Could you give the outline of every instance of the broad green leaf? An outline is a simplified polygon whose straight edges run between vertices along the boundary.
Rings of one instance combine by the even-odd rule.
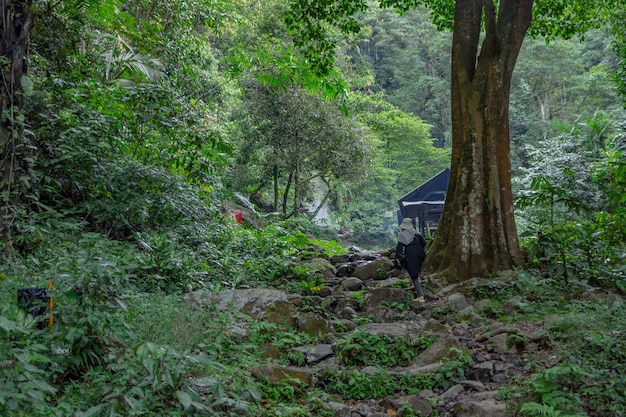
[[[181,404],[184,408],[186,410],[190,408],[193,402],[191,397],[188,393],[178,390],[180,391],[176,391],[176,395]]]

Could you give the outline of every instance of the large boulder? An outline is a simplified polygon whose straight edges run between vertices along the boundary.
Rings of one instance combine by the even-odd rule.
[[[347,277],[342,281],[340,285],[340,289],[346,291],[360,291],[363,287],[363,281],[360,279],[356,277]]]
[[[453,408],[454,416],[457,417],[500,417],[506,415],[506,405],[503,403],[494,399],[487,399],[479,402],[467,401],[460,401],[455,404]]]
[[[353,275],[359,278],[363,281],[372,280],[381,280],[387,278],[387,273],[392,269],[393,265],[390,259],[383,257],[376,259],[359,264],[354,270]]]
[[[332,326],[329,321],[321,317],[317,316],[308,315],[304,315],[299,317],[297,321],[297,326],[299,331],[308,335],[311,336],[320,338],[332,332],[333,330]]]
[[[203,307],[210,307],[214,308],[218,311],[228,311],[233,310],[242,312],[256,319],[264,319],[273,317],[275,312],[279,310],[281,319],[287,323],[291,323],[295,320],[287,318],[285,315],[295,313],[295,309],[289,308],[290,301],[287,294],[283,291],[271,289],[240,289],[217,292],[201,291],[191,292],[183,295],[182,298],[193,309],[197,309]]]
[[[432,345],[419,355],[415,360],[413,364],[415,366],[422,366],[446,362],[457,359],[462,353],[469,353],[462,343],[454,336],[447,334],[441,334]]]
[[[364,307],[365,311],[381,306],[390,306],[394,303],[399,303],[407,301],[407,298],[412,298],[412,293],[404,289],[396,288],[383,287],[372,289],[370,292],[369,297]]]
[[[305,357],[306,363],[309,364],[317,363],[325,359],[334,355],[333,346],[330,344],[317,344],[319,345],[307,346],[302,346],[293,348],[292,351],[302,353]]]
[[[301,266],[317,274],[325,280],[329,280],[335,277],[336,270],[332,263],[326,259],[322,258],[312,258],[312,259],[301,262]]]

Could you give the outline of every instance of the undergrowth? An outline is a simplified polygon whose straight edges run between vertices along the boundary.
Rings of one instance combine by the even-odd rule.
[[[336,337],[334,354],[345,368],[323,372],[314,388],[291,381],[276,384],[252,376],[250,370],[272,361],[283,366],[306,364],[305,354],[295,348],[323,342],[321,338],[309,336],[287,327],[256,320],[235,311],[219,312],[209,307],[193,309],[181,300],[181,294],[195,290],[217,291],[244,288],[278,288],[311,297],[302,303],[303,311],[322,312],[330,301],[317,296],[323,283],[319,260],[345,253],[339,244],[312,239],[306,221],[277,222],[260,229],[242,227],[226,218],[205,220],[192,206],[200,223],[181,222],[169,225],[148,224],[116,241],[95,228],[98,224],[113,227],[112,217],[88,224],[82,217],[39,214],[21,224],[15,240],[21,249],[0,263],[0,416],[148,416],[242,415],[257,416],[332,416],[325,404],[339,399],[381,399],[391,395],[416,394],[425,389],[444,390],[463,380],[472,358],[464,357],[443,364],[438,371],[421,375],[392,374],[388,368],[407,365],[433,342],[427,336],[411,339],[392,339],[355,332]],[[626,316],[622,298],[592,286],[587,279],[569,279],[539,271],[516,271],[504,279],[483,280],[473,289],[475,298],[489,300],[481,314],[501,321],[536,321],[553,316],[548,339],[537,353],[527,354],[530,365],[524,378],[514,382],[500,394],[510,403],[511,412],[521,416],[579,416],[598,417],[626,415],[626,335],[623,328]],[[48,316],[33,318],[16,305],[17,290],[30,287],[44,288],[53,301],[53,325],[48,327]],[[445,319],[456,311],[444,306],[432,309],[433,318]],[[522,297],[515,310],[504,315],[505,304],[514,297]],[[367,293],[353,292],[351,297],[362,305]],[[358,367],[376,366],[376,371],[364,373]],[[127,227],[117,224],[115,234],[122,234]],[[368,319],[360,317],[354,324],[364,324]]]
[[[584,416],[593,417],[626,415],[626,336],[623,325],[626,320],[626,313],[622,299],[607,292],[598,291],[583,283],[569,283],[568,288],[559,288],[559,284],[547,287],[540,279],[525,290],[532,296],[540,285],[546,289],[545,293],[531,301],[515,320],[529,320],[539,317],[552,316],[554,323],[549,326],[550,336],[549,343],[536,353],[527,355],[531,365],[530,374],[512,384],[512,388],[505,390],[503,397],[509,401],[519,416],[548,416],[575,417]],[[525,281],[530,282],[527,275]]]

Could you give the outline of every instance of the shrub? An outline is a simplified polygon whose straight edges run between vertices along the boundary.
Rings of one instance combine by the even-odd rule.
[[[431,389],[434,385],[434,375],[430,374],[412,375],[408,374],[404,375],[391,375],[382,369],[372,374],[365,374],[357,370],[340,370],[338,371],[328,371],[319,376],[319,384],[326,392],[331,393],[338,394],[345,398],[352,398],[357,400],[372,399],[381,399],[390,396],[396,396],[404,394],[415,394],[425,389]]]
[[[427,336],[422,336],[418,338],[408,338],[392,337],[384,335],[380,336],[371,335],[363,331],[357,331],[343,337],[336,342],[336,356],[345,364],[350,366],[355,365],[363,365],[367,366],[372,365],[395,366],[406,365],[420,353],[433,343],[432,339]]]

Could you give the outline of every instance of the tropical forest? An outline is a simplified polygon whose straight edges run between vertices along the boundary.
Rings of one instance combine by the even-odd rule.
[[[2,0],[0,46],[0,417],[231,417],[626,417],[626,0]],[[425,259],[418,277],[424,295],[418,293],[399,253],[401,221],[410,217],[425,240]],[[445,179],[437,198],[412,199],[441,177]],[[406,213],[408,206],[433,208],[426,220]]]

